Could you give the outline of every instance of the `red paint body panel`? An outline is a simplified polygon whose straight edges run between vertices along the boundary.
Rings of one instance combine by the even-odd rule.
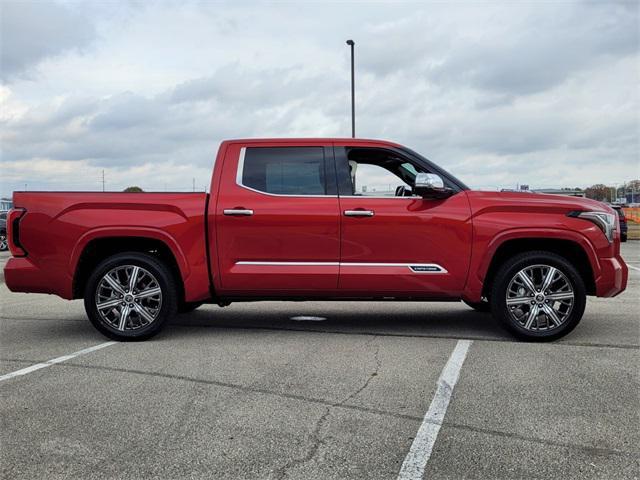
[[[11,290],[55,294],[67,299],[73,298],[73,280],[79,258],[86,245],[92,240],[119,237],[144,237],[162,241],[173,253],[185,286],[186,297],[188,301],[209,298],[204,221],[205,194],[157,193],[29,192],[15,192],[14,197],[14,206],[27,209],[20,221],[20,243],[27,252],[27,257],[19,259],[13,258],[8,261],[5,270],[6,284]]]
[[[468,280],[463,297],[471,301],[478,301],[481,296],[484,279],[494,254],[501,245],[510,240],[521,239],[555,239],[571,241],[579,245],[586,254],[595,278],[597,296],[614,296],[625,289],[628,270],[620,255],[619,230],[615,234],[614,242],[610,244],[597,226],[590,222],[565,216],[567,212],[574,210],[614,211],[600,202],[585,199],[565,196],[501,192],[483,192],[471,191],[467,193],[471,205],[474,229],[474,240]],[[614,259],[619,268],[615,271],[603,272],[602,262]]]
[[[87,245],[96,239],[143,237],[163,242],[174,256],[180,272],[187,301],[207,300],[210,296],[255,298],[274,297],[374,297],[458,299],[480,300],[486,274],[496,251],[506,242],[517,239],[559,239],[574,242],[584,251],[592,268],[597,296],[615,296],[626,288],[628,270],[620,255],[619,232],[611,245],[594,223],[565,216],[571,210],[613,211],[601,203],[578,198],[520,193],[481,192],[464,190],[444,200],[327,195],[314,197],[263,194],[237,184],[236,177],[241,148],[249,146],[336,146],[401,147],[391,142],[355,139],[272,139],[264,140],[230,140],[222,143],[215,161],[209,194],[143,193],[14,192],[14,205],[27,211],[19,221],[19,242],[28,255],[9,259],[5,269],[5,282],[12,291],[50,293],[73,299],[75,277],[79,260]],[[414,264],[437,264],[446,271],[417,273],[408,267]],[[224,209],[252,209],[256,213],[251,217],[224,216]],[[344,210],[373,210],[373,217],[345,217]],[[20,253],[12,238],[11,213],[8,225],[9,242],[14,255]]]
[[[370,291],[385,292],[392,295],[409,295],[419,297],[459,297],[465,284],[471,252],[472,240],[472,228],[469,203],[465,191],[444,200],[429,200],[407,197],[390,198],[340,197],[340,211],[363,209],[374,212],[374,217],[342,217],[342,249],[340,275],[340,290],[355,293]],[[379,263],[392,264],[438,264],[448,272],[416,274],[407,267],[383,267],[349,266],[348,263]]]

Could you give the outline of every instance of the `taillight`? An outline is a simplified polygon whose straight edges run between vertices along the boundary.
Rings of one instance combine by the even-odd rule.
[[[7,215],[7,239],[10,251],[14,257],[23,257],[27,255],[26,251],[22,246],[20,242],[20,229],[19,227],[20,221],[26,212],[25,208],[12,208]]]

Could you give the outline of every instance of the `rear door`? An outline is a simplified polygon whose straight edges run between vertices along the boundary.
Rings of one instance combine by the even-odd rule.
[[[339,236],[340,220],[332,150],[330,146],[307,142],[293,143],[270,143],[230,144],[225,155],[216,209],[216,230],[221,290],[228,295],[295,295],[303,292],[328,293],[337,290],[340,241]]]

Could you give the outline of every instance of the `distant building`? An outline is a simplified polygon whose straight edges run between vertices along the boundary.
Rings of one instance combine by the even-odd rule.
[[[546,194],[561,195],[577,197],[586,197],[584,190],[562,189],[536,189],[532,191],[536,193]]]
[[[13,206],[13,203],[11,199],[7,198],[3,198],[1,199],[0,200],[0,211],[6,211],[10,210]]]

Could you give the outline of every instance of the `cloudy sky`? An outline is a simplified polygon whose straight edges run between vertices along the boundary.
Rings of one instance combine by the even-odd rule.
[[[585,186],[598,182],[620,183],[640,176],[640,2],[542,2],[368,3],[172,2],[17,2],[1,1],[1,41],[0,131],[2,152],[0,193],[5,195],[16,189],[101,189],[104,169],[107,189],[119,190],[134,183],[148,190],[191,190],[194,176],[198,190],[208,184],[211,165],[220,140],[233,137],[350,136],[348,37],[356,40],[357,136],[389,139],[408,145],[446,168],[474,188],[512,187],[521,182],[536,187]]]

